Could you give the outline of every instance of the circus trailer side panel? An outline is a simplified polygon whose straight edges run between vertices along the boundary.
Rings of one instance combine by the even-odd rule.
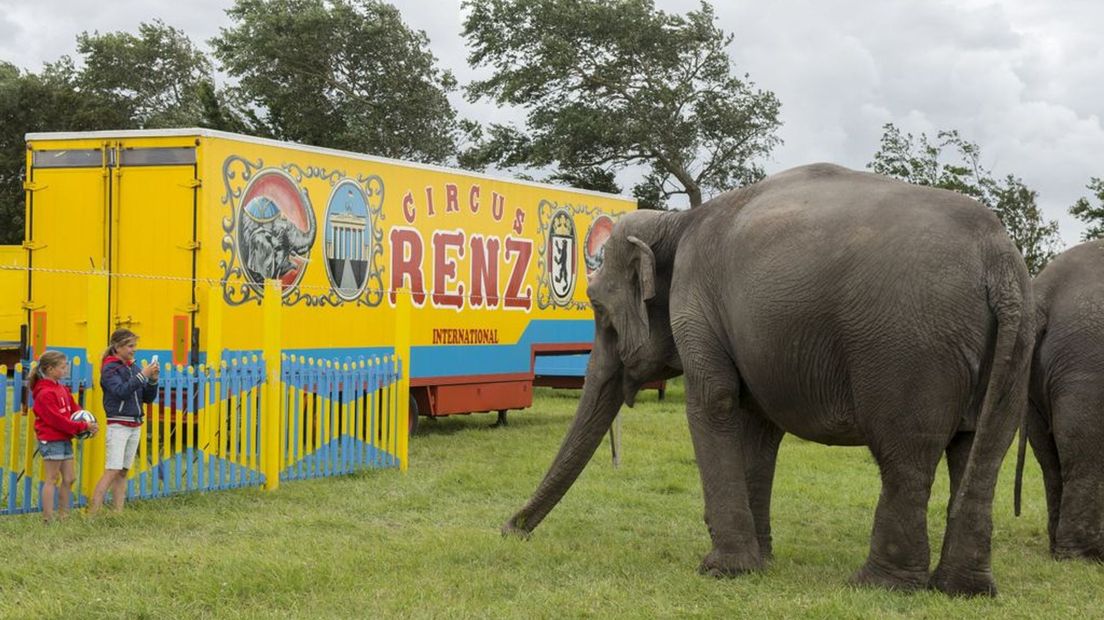
[[[588,352],[594,330],[585,294],[586,275],[600,264],[602,246],[618,216],[635,208],[635,202],[617,196],[501,179],[457,170],[197,129],[28,135],[30,158],[48,162],[52,153],[81,152],[60,158],[76,166],[35,167],[35,212],[50,215],[28,226],[32,242],[43,247],[28,254],[48,271],[31,270],[29,302],[47,317],[51,347],[78,349],[85,343],[80,275],[95,267],[111,272],[109,327],[129,326],[142,336],[141,351],[180,363],[205,363],[209,320],[221,320],[220,358],[259,354],[262,340],[261,299],[266,278],[280,281],[283,307],[281,342],[285,355],[336,360],[372,359],[392,353],[399,295],[408,295],[412,306],[411,388],[421,414],[436,415],[521,408],[531,404],[535,365],[546,356]],[[210,300],[217,300],[221,311],[210,313]]]

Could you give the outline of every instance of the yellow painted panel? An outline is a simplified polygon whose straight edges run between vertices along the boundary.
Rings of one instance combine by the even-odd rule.
[[[192,252],[194,201],[192,182],[194,173],[192,166],[148,166],[119,168],[115,216],[117,227],[113,242],[112,320],[114,326],[129,327],[141,336],[141,349],[173,351],[174,347],[173,334],[174,316],[188,313],[192,300]]]
[[[19,327],[26,322],[26,314],[21,305],[26,299],[27,281],[27,273],[23,270],[26,266],[26,251],[22,246],[16,245],[0,246],[0,266],[9,269],[0,269],[0,341],[18,342],[20,335]]]
[[[73,169],[37,169],[31,175],[36,190],[31,193],[28,217],[31,244],[30,265],[33,270],[29,304],[35,309],[47,313],[48,346],[84,348],[86,339],[87,303],[87,275],[92,268],[101,269],[105,266],[105,244],[108,231],[105,225],[105,197],[109,184],[102,168],[77,168]]]

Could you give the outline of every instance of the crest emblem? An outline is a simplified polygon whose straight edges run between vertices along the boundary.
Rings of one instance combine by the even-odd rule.
[[[370,221],[367,197],[361,187],[351,180],[344,180],[337,185],[331,194],[326,211],[324,236],[325,244],[325,261],[328,278],[336,294],[344,300],[355,300],[361,295],[367,282],[369,264],[372,254],[373,232]]]
[[[316,229],[315,216],[306,193],[300,190],[294,180],[282,170],[266,169],[254,176],[241,196],[237,240],[240,253],[242,270],[249,286],[259,293],[263,291],[264,281],[268,279],[278,280],[285,296],[297,286],[307,266],[309,253],[313,245]]]
[[[550,223],[550,233],[546,250],[551,296],[555,305],[566,306],[572,300],[577,276],[576,233],[573,219],[567,210],[558,210],[553,216]]]

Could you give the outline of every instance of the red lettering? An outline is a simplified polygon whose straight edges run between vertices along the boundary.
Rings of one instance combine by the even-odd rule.
[[[429,216],[434,216],[435,214],[433,202],[433,190],[432,186],[426,186],[425,191],[427,208],[427,212]]]
[[[451,307],[459,309],[463,307],[464,288],[462,283],[458,285],[455,290],[450,290],[449,285],[456,281],[457,269],[457,261],[448,253],[452,250],[456,250],[461,259],[464,255],[464,240],[465,236],[462,231],[450,232],[438,232],[433,234],[434,260],[434,285],[432,299],[435,306],[442,307]]]
[[[486,306],[491,309],[499,305],[498,282],[499,253],[501,245],[500,240],[496,237],[484,238],[475,234],[471,239],[470,243],[471,251],[471,287],[470,306],[477,307],[484,305],[484,291],[486,291]]]
[[[492,216],[495,221],[500,221],[503,219],[505,206],[505,197],[496,192],[492,192]]]
[[[403,196],[402,203],[402,208],[405,219],[407,223],[412,224],[415,219],[415,215],[414,200],[411,192],[409,191]]]
[[[513,225],[513,229],[516,234],[521,235],[523,231],[523,226],[525,218],[525,214],[523,210],[519,208],[516,211]]]
[[[458,198],[458,187],[454,184],[450,183],[445,185],[446,195],[446,212],[459,212],[460,208]]]
[[[532,253],[533,241],[528,239],[515,239],[508,236],[505,241],[505,256],[507,264],[511,261],[511,256],[516,254],[518,258],[514,263],[504,300],[504,307],[528,310],[532,307],[532,286],[526,287],[524,296],[521,295],[521,288],[524,283]]]
[[[474,185],[470,188],[469,195],[469,205],[470,209],[473,214],[478,212],[480,205],[479,201],[480,195],[480,186]]]
[[[410,289],[414,304],[420,306],[424,304],[426,295],[424,287],[422,269],[423,246],[421,237],[417,230],[408,228],[393,227],[390,234],[391,252],[391,273],[390,300],[392,305],[397,304],[397,291],[404,286],[407,276],[410,280]]]

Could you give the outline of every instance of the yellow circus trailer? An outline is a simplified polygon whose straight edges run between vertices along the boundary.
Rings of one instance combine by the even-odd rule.
[[[259,353],[262,346],[262,299],[265,279],[276,279],[282,288],[281,348],[286,355],[353,361],[393,353],[399,295],[412,302],[410,386],[418,410],[423,416],[529,407],[534,383],[565,384],[580,382],[594,330],[585,292],[586,276],[602,262],[601,248],[618,216],[635,208],[635,202],[622,197],[202,129],[27,134],[26,288],[23,306],[31,356],[51,347],[84,357],[101,353],[89,350],[89,273],[107,271],[107,323],[92,334],[126,326],[141,335],[141,352],[180,364],[199,364],[240,354]]]

